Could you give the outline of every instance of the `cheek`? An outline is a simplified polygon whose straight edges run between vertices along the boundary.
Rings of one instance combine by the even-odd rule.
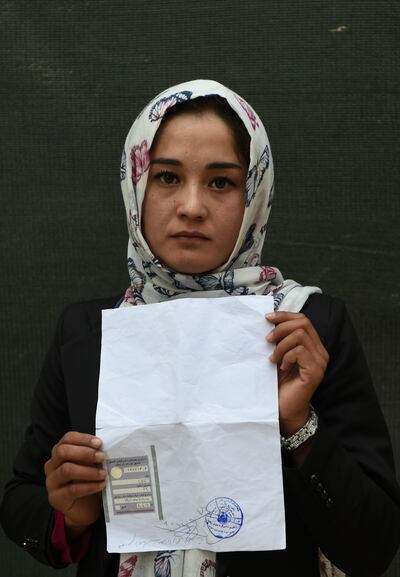
[[[173,199],[166,199],[150,190],[145,196],[143,205],[141,227],[143,235],[149,244],[163,238],[163,235],[174,212],[174,206],[175,204]]]
[[[236,232],[236,236],[238,235],[243,220],[245,208],[244,195],[240,195],[240,196],[236,198],[229,212],[230,216],[230,219],[232,223],[232,230]]]
[[[142,208],[142,213],[141,224],[142,232],[147,241],[152,236],[153,230],[157,228],[157,224],[155,221],[157,218],[157,211],[155,211],[155,198],[151,191],[146,191],[144,200]]]
[[[225,207],[220,216],[220,229],[221,233],[224,232],[224,243],[229,249],[233,249],[239,235],[239,234],[243,219],[245,206],[242,196],[234,202],[230,203],[230,205]]]

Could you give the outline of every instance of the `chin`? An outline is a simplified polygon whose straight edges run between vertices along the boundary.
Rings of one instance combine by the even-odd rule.
[[[192,260],[189,262],[179,260],[179,261],[170,262],[164,261],[165,264],[176,272],[181,274],[196,275],[204,274],[213,270],[219,267],[220,263],[201,262],[197,263]]]
[[[175,272],[183,274],[194,275],[198,275],[206,273],[212,270],[210,267],[195,267],[191,265],[186,266],[188,267],[177,265],[173,267],[171,267]]]

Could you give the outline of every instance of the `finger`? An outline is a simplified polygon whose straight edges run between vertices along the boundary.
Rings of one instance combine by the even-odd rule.
[[[105,487],[106,483],[103,481],[99,482],[90,482],[72,483],[59,489],[50,495],[49,493],[49,503],[56,509],[65,513],[70,509],[76,499],[82,498],[94,494],[101,492]]]
[[[285,311],[274,311],[276,312],[269,313],[265,315],[265,318],[270,322],[276,325],[289,320],[293,320],[302,316],[306,316],[302,313],[297,313]]]
[[[82,481],[85,482],[100,482],[104,480],[106,476],[106,472],[104,469],[97,467],[86,467],[74,463],[66,462],[61,465],[46,478],[46,487],[49,492],[56,490],[70,483]]]
[[[315,363],[325,370],[326,364],[324,356],[322,356],[317,348],[316,349],[315,343],[307,332],[304,329],[300,328],[295,330],[284,338],[277,344],[275,349],[270,358],[271,361],[279,365],[280,365],[285,354],[292,349],[296,348],[297,346],[302,345],[311,354],[314,363]]]
[[[69,431],[60,439],[59,444],[65,443],[75,445],[80,445],[92,447],[98,449],[102,446],[102,441],[100,438],[90,434],[73,431]]]
[[[267,336],[267,341],[277,343],[291,333],[298,330],[305,331],[311,338],[314,344],[314,348],[316,348],[318,352],[326,361],[329,359],[329,355],[322,343],[318,334],[311,322],[305,315],[299,314],[295,319],[287,320],[275,326],[275,327]]]
[[[300,378],[304,375],[305,370],[308,374],[312,376],[311,382],[316,383],[320,383],[324,375],[324,370],[313,362],[313,358],[310,352],[303,346],[299,345],[285,354],[280,365],[280,371],[289,371],[294,365],[298,365]]]
[[[52,451],[52,459],[54,458],[56,462],[53,463],[55,468],[63,461],[58,459],[63,456],[61,452],[61,457],[58,451],[58,448],[66,444],[74,445],[79,446],[85,446],[97,450],[101,447],[102,443],[101,439],[92,435],[86,433],[82,433],[74,431],[67,432],[53,448]]]
[[[84,464],[97,464],[104,461],[105,455],[103,452],[90,447],[77,445],[72,445],[64,443],[59,443],[53,447],[51,458],[50,468],[55,469],[61,464],[68,461]]]
[[[297,328],[302,328],[308,332],[309,332],[312,337],[320,341],[319,335],[318,334],[310,320],[304,314],[298,313],[280,313],[283,315],[289,314],[294,315],[290,318],[285,318],[282,320],[277,320],[275,324],[275,328],[271,332],[275,339],[278,340],[293,330]]]

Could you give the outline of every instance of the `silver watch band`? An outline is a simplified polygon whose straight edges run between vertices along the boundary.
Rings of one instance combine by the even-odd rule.
[[[293,451],[302,444],[308,439],[316,433],[318,426],[318,416],[314,409],[312,405],[310,405],[310,416],[308,420],[303,427],[291,436],[287,438],[281,436],[281,446],[287,451]]]

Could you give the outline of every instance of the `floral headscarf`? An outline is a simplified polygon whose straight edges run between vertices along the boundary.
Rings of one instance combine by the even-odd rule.
[[[121,306],[160,302],[171,298],[263,294],[274,294],[276,308],[283,308],[283,299],[289,298],[291,310],[300,309],[309,295],[318,290],[314,287],[302,287],[293,281],[284,281],[279,269],[269,266],[260,266],[261,254],[274,191],[274,175],[272,158],[267,134],[259,117],[244,99],[220,83],[209,80],[194,80],[169,88],[154,98],[140,113],[130,130],[126,139],[121,165],[121,184],[126,211],[129,232],[128,255],[128,268],[131,282]],[[243,219],[237,241],[228,260],[217,269],[203,274],[193,275],[179,273],[162,264],[150,250],[141,230],[142,209],[150,163],[149,150],[166,111],[177,104],[194,98],[216,94],[225,99],[242,121],[250,136],[250,162],[246,182],[246,199]]]

